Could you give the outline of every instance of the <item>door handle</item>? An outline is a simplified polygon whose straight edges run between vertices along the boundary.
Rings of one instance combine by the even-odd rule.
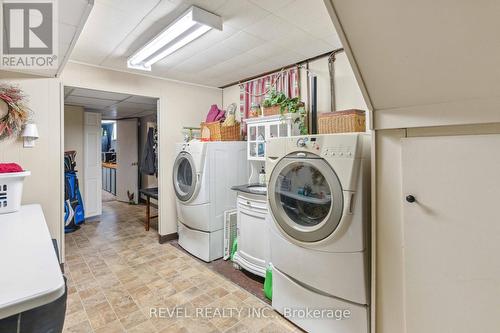
[[[406,198],[405,198],[408,203],[412,203],[416,202],[416,200],[415,196],[414,196],[410,194],[411,195],[407,195]]]

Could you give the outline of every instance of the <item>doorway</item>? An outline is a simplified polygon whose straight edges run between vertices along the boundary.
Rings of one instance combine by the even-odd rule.
[[[65,162],[65,183],[67,183],[67,173],[72,171],[76,178],[76,187],[65,185],[65,232],[70,233],[80,229],[86,223],[98,222],[106,224],[113,220],[117,225],[125,220],[122,213],[126,211],[128,215],[137,217],[135,222],[142,223],[147,231],[149,223],[158,231],[157,205],[158,199],[158,161],[157,157],[158,147],[158,99],[149,97],[64,86],[64,140],[65,160],[72,155],[73,168]],[[85,221],[69,220],[72,205],[83,206]],[[75,202],[74,190],[80,191],[80,202]]]

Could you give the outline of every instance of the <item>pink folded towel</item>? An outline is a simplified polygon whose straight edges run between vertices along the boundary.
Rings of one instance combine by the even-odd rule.
[[[205,123],[206,122],[208,123],[220,121],[224,121],[225,117],[225,112],[219,109],[217,105],[213,104],[215,105],[212,105],[207,115]]]
[[[18,164],[14,163],[0,163],[0,173],[11,173],[22,172],[23,170]]]

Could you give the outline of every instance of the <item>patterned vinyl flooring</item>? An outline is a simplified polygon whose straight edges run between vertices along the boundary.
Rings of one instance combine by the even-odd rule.
[[[104,201],[102,216],[97,220],[84,224],[80,230],[65,236],[65,274],[68,280],[68,299],[64,333],[113,333],[118,332],[141,333],[155,332],[168,333],[182,332],[189,333],[220,332],[301,332],[297,328],[276,313],[269,305],[212,270],[180,249],[169,244],[159,244],[157,232],[152,228],[146,233],[142,224],[144,220],[144,206],[133,206],[116,201]]]

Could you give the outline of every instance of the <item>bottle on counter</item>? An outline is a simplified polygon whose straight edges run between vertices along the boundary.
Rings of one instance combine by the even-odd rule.
[[[261,171],[259,173],[259,184],[260,184],[264,185],[266,182],[266,175],[265,171],[264,166],[262,166]]]

